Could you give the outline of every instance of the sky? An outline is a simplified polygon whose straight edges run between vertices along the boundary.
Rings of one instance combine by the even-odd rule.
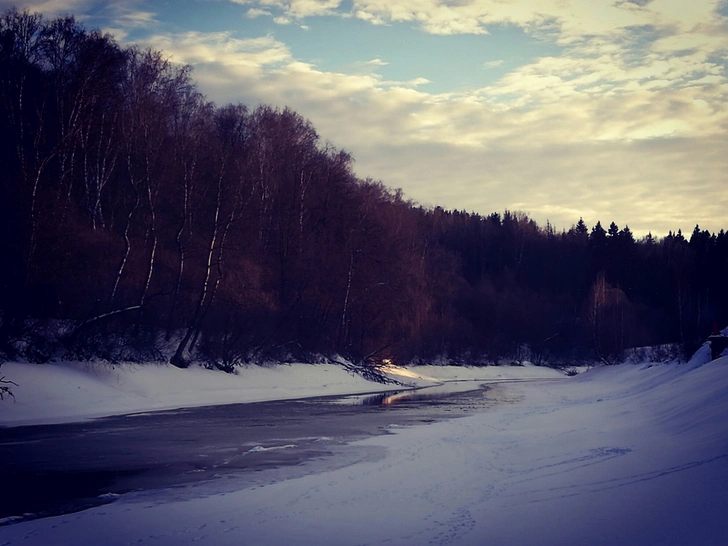
[[[200,90],[214,102],[289,107],[311,121],[323,141],[352,154],[356,174],[403,190],[406,197],[423,206],[463,210],[484,215],[507,210],[524,212],[544,227],[548,220],[557,230],[568,229],[582,217],[590,228],[598,221],[629,227],[635,234],[664,236],[681,228],[688,235],[696,225],[713,232],[728,228],[728,0],[384,0],[0,0],[0,9],[27,8],[50,17],[71,13],[88,27],[111,32],[122,45],[134,44],[164,51],[173,61],[191,65]]]

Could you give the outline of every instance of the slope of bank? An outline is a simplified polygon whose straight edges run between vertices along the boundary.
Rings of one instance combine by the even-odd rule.
[[[186,407],[300,398],[331,395],[367,393],[403,388],[394,384],[383,384],[369,381],[337,364],[286,364],[240,367],[234,375],[193,366],[183,370],[170,365],[151,364],[57,363],[39,365],[20,363],[5,363],[0,370],[5,377],[18,385],[12,387],[14,397],[0,401],[0,426],[15,426],[71,422],[112,415]],[[477,367],[419,366],[410,368],[387,367],[388,376],[410,387],[434,385],[444,381],[461,380],[487,381],[550,378],[563,378],[564,374],[554,369],[532,366]]]

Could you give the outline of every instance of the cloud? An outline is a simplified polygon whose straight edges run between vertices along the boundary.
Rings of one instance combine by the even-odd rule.
[[[251,10],[270,12],[273,10],[282,11],[285,15],[278,17],[280,24],[286,24],[293,20],[316,16],[331,15],[335,14],[340,4],[340,0],[261,0],[257,1],[253,0],[229,0],[234,3],[248,6],[249,5],[258,6],[258,8],[251,8]]]
[[[728,160],[722,152],[726,144],[725,139],[665,140],[651,141],[543,145],[539,147],[478,149],[444,144],[394,146],[388,149],[368,147],[356,152],[357,168],[387,173],[386,184],[403,188],[409,197],[427,196],[423,203],[487,214],[493,211],[522,210],[543,224],[548,220],[558,229],[567,229],[581,217],[591,226],[599,220],[629,226],[639,236],[648,233],[666,235],[668,230],[690,230],[698,220],[703,228],[717,231],[723,227],[728,196],[722,189],[721,174],[728,166]]]
[[[124,28],[116,26],[106,26],[99,29],[105,34],[109,34],[113,36],[117,42],[126,42],[129,35],[128,30]]]
[[[420,77],[405,81],[395,80],[384,80],[376,76],[377,78],[378,86],[382,88],[396,88],[407,89],[414,88],[431,83],[428,79]]]
[[[495,68],[504,64],[504,60],[493,60],[495,61],[490,61],[483,63],[483,67],[487,69]]]
[[[108,26],[109,31],[114,30],[114,34],[120,39],[131,29],[149,27],[157,23],[156,14],[143,8],[146,4],[141,0],[127,0],[123,2],[106,1],[101,3],[93,0],[0,0],[0,11],[4,11],[14,6],[19,10],[26,9],[40,13],[48,19],[70,14],[75,16],[77,20],[82,21],[87,19],[90,8],[94,8],[98,11],[97,18],[102,13],[114,23]]]
[[[125,9],[121,6],[116,6],[116,8],[119,12],[115,19],[123,27],[146,27],[151,25],[157,23],[155,18],[156,14],[152,12],[144,11],[140,11]]]
[[[589,0],[523,0],[518,2],[484,1],[475,2],[431,0],[354,0],[349,11],[343,12],[339,0],[261,0],[257,5],[282,11],[275,21],[284,24],[311,15],[327,15],[354,16],[374,24],[398,22],[415,22],[426,32],[437,34],[485,34],[492,25],[514,25],[539,38],[559,44],[566,51],[562,57],[528,65],[510,78],[507,93],[517,92],[517,77],[525,86],[538,86],[562,98],[569,88],[599,93],[619,91],[620,86],[673,86],[698,81],[698,77],[721,78],[725,67],[709,58],[722,58],[728,48],[728,22],[718,11],[714,0],[696,0],[688,4],[671,0],[596,2]],[[484,68],[493,68],[503,61],[484,63]],[[521,100],[531,97],[543,98],[528,92]],[[253,0],[233,0],[250,5]]]
[[[203,91],[220,102],[264,103],[291,107],[313,121],[322,137],[353,152],[357,174],[381,179],[388,185],[403,188],[408,196],[423,203],[486,213],[506,209],[523,209],[543,224],[547,220],[565,230],[581,216],[589,223],[613,221],[629,225],[638,235],[650,230],[657,234],[681,228],[687,231],[696,220],[707,229],[720,229],[728,198],[721,185],[728,168],[728,83],[724,67],[711,59],[716,47],[724,42],[712,12],[705,12],[706,26],[690,23],[683,32],[674,27],[617,28],[614,24],[604,24],[609,36],[569,36],[560,56],[542,57],[515,69],[487,87],[470,92],[433,94],[420,90],[425,78],[402,82],[385,80],[372,70],[387,63],[378,57],[362,64],[371,70],[349,73],[328,72],[295,59],[285,45],[269,37],[253,41],[236,39],[225,33],[170,36],[153,44],[194,65]],[[660,0],[644,5],[631,4],[630,10],[659,9]]]
[[[246,13],[246,17],[252,19],[263,16],[271,16],[271,12],[267,10],[263,9],[255,8],[250,8]]]
[[[4,0],[0,0],[0,12],[3,12],[15,6],[20,11],[26,9],[31,12],[38,12],[49,18],[70,14],[75,14],[85,9],[85,7],[91,3],[91,0],[12,0],[8,1]]]
[[[329,14],[352,16],[377,24],[400,22],[415,22],[425,31],[435,34],[485,34],[492,25],[514,25],[536,35],[544,34],[564,45],[595,37],[614,37],[634,29],[652,27],[669,31],[673,35],[680,35],[698,45],[709,32],[710,25],[719,22],[718,3],[713,0],[696,0],[689,3],[672,0],[624,0],[612,2],[587,0],[522,0],[518,2],[491,0],[476,1],[410,0],[353,0],[351,11],[344,13],[337,10],[337,2],[310,2]],[[304,11],[295,6],[296,2],[281,0],[264,0],[265,5],[273,5],[295,17],[301,17]]]
[[[203,65],[218,65],[231,75],[242,66],[251,69],[257,73],[269,67],[292,61],[291,53],[285,45],[269,36],[259,38],[241,39],[235,38],[228,32],[220,32],[206,33],[191,31],[183,33],[151,36],[142,43],[155,49],[161,50],[170,55],[175,62],[194,66]]]

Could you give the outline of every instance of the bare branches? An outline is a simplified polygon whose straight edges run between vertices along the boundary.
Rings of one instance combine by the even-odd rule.
[[[10,386],[19,386],[15,382],[8,380],[3,376],[0,376],[0,400],[4,400],[7,395],[15,399],[15,397],[11,390]]]

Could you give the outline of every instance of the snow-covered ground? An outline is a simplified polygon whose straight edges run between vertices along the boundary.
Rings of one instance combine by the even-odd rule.
[[[708,363],[705,347],[687,364],[632,364],[596,369],[562,381],[510,382],[503,387],[516,400],[468,417],[408,428],[393,428],[390,434],[356,442],[358,448],[378,448],[383,455],[346,467],[234,491],[219,492],[199,486],[125,495],[114,503],[73,514],[0,527],[0,545],[140,544],[145,545],[273,545],[288,544],[345,545],[383,544],[404,545],[448,544],[467,545],[728,545],[728,356]],[[328,368],[312,368],[349,392],[371,389]],[[528,373],[529,368],[489,368],[458,371],[462,373]],[[443,368],[416,369],[414,375],[433,376],[452,373]],[[13,366],[2,367],[2,373],[12,379]],[[23,388],[17,387],[18,404],[22,404]],[[282,373],[277,369],[250,373]],[[77,409],[78,416],[93,414]],[[153,393],[140,393],[141,401]],[[3,403],[2,412],[13,404]]]

